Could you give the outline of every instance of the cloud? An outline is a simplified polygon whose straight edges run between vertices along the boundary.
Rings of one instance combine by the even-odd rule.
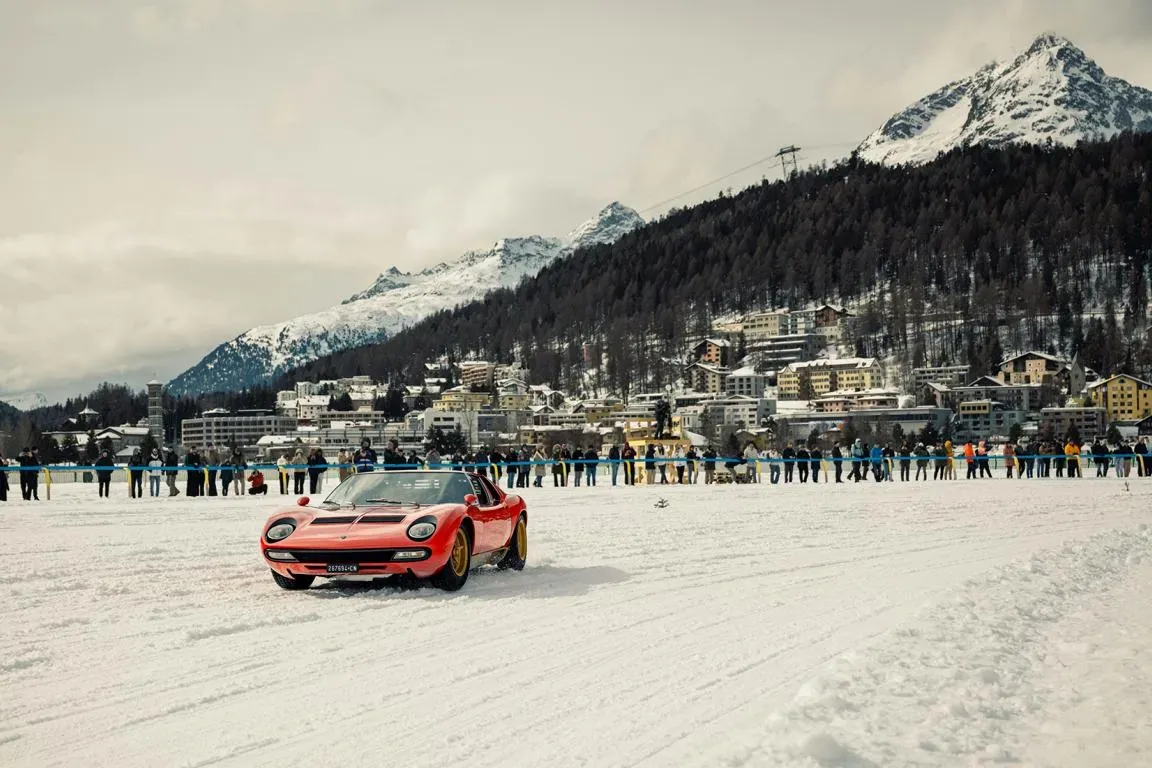
[[[389,265],[417,269],[507,236],[563,233],[614,198],[639,209],[673,197],[793,143],[803,146],[802,161],[843,153],[903,106],[991,59],[1012,56],[1043,30],[1068,35],[1113,74],[1152,85],[1152,2],[1132,0],[1095,4],[1072,0],[972,0],[966,3],[720,0],[720,7],[683,1],[655,16],[647,6],[599,0],[526,8],[520,1],[409,3],[360,0],[55,0],[16,4],[0,27],[0,70],[9,73],[0,107],[0,334],[0,390],[85,388],[117,372],[177,373],[215,345],[250,326],[325,307],[362,288]],[[683,205],[780,174],[769,162],[675,201]]]

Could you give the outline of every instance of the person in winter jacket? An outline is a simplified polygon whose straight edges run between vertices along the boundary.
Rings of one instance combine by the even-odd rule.
[[[309,493],[315,495],[321,490],[321,479],[324,471],[324,466],[327,462],[319,448],[312,448],[307,459],[309,482]]]
[[[874,444],[870,450],[869,456],[874,479],[878,482],[882,481],[883,477],[882,465],[884,464],[883,448],[878,444]]]
[[[750,441],[746,445],[743,453],[743,457],[746,463],[746,471],[749,482],[755,483],[759,482],[758,472],[759,456],[754,443]]]
[[[169,492],[169,497],[177,496],[180,492],[176,484],[179,462],[178,456],[173,448],[169,447],[164,454],[163,460],[164,472]]]
[[[341,448],[337,457],[337,462],[339,465],[338,474],[340,482],[343,482],[352,473],[346,465],[350,462],[350,457],[346,449]]]
[[[1,451],[0,454],[0,502],[6,502],[8,494],[9,488],[8,472],[5,469],[8,465]]]
[[[98,468],[96,472],[98,484],[98,496],[106,498],[109,496],[111,478],[113,473],[114,463],[112,458],[107,450],[102,450],[99,456],[93,464]]]
[[[386,471],[391,471],[401,469],[406,462],[404,456],[399,452],[398,443],[395,439],[390,439],[387,443],[382,455],[382,463]]]
[[[199,497],[202,493],[204,484],[204,480],[202,470],[203,463],[199,452],[197,446],[191,446],[189,450],[186,454],[184,463],[186,470],[186,495],[189,497]]]
[[[864,467],[866,454],[865,447],[862,439],[857,438],[852,447],[852,471],[849,478],[858,483],[865,479],[867,469]]]
[[[1081,452],[1080,447],[1073,440],[1069,439],[1064,448],[1067,471],[1067,478],[1076,477],[1080,476],[1080,470],[1079,459]]]
[[[377,462],[377,453],[371,448],[371,444],[368,439],[364,439],[359,450],[357,451],[352,460],[355,466],[356,472],[360,473],[373,471]]]
[[[817,483],[821,467],[822,453],[818,446],[814,446],[809,449],[809,455],[811,468],[810,479],[812,483]]]
[[[229,459],[229,462],[232,468],[232,475],[233,491],[234,495],[239,496],[243,494],[244,476],[244,471],[247,465],[241,448],[237,446],[233,450]]]
[[[907,440],[905,440],[898,450],[900,477],[901,482],[907,482],[910,478],[911,456],[912,450]]]
[[[268,489],[264,476],[258,469],[253,469],[249,476],[248,480],[249,486],[248,495],[267,495]]]
[[[442,464],[441,456],[434,446],[427,451],[425,458],[428,469],[440,469]]]
[[[673,454],[673,459],[675,468],[677,484],[683,484],[686,467],[686,462],[685,453],[682,446],[677,446]]]
[[[623,463],[625,474],[625,485],[635,485],[636,481],[636,473],[635,462],[637,455],[635,448],[626,442],[621,452],[621,460]]]
[[[509,448],[508,453],[505,457],[505,462],[507,462],[508,488],[516,488],[516,477],[520,472],[522,468],[520,465],[520,454],[516,453],[516,448]]]
[[[979,466],[980,474],[981,478],[985,477],[992,478],[990,466],[990,450],[986,441],[981,441],[977,447],[977,462]]]
[[[141,451],[138,447],[132,454],[129,461],[130,498],[143,498],[143,488],[144,458]]]
[[[1010,441],[1003,446],[1003,455],[1006,471],[1006,479],[1012,479],[1015,466],[1015,450],[1014,446]]]
[[[159,497],[162,478],[162,472],[160,468],[163,466],[163,460],[158,449],[153,449],[148,460],[148,472],[150,495],[152,497]]]
[[[293,494],[299,495],[304,493],[305,481],[307,474],[307,459],[302,448],[297,448],[290,461],[290,465],[292,469],[293,483]]]
[[[895,452],[890,443],[886,443],[882,451],[883,460],[882,465],[882,478],[884,481],[893,482],[893,467],[895,456]]]
[[[644,464],[645,476],[646,485],[651,485],[655,483],[656,469],[656,448],[655,444],[650,444],[646,447]]]
[[[21,467],[20,475],[22,498],[26,500],[39,500],[38,495],[39,469],[40,464],[38,456],[38,450],[25,447],[18,456],[18,462]]]
[[[967,472],[966,479],[974,479],[977,477],[976,450],[972,442],[968,440],[964,447],[964,454],[967,467]]]
[[[230,457],[220,465],[219,475],[221,495],[228,496],[230,488],[233,483],[234,475],[234,469]]]
[[[572,456],[574,487],[580,487],[585,467],[585,463],[583,459],[583,452],[578,445],[573,450]]]
[[[702,455],[705,479],[705,485],[712,485],[715,481],[715,469],[717,453],[711,445],[708,445]]]
[[[207,474],[207,483],[206,496],[217,496],[217,478],[220,461],[219,453],[213,443],[209,443],[204,458],[206,462]]]
[[[923,442],[918,442],[912,453],[916,458],[916,466],[917,464],[915,479],[919,482],[922,474],[925,481],[928,479],[928,474],[929,452]]]
[[[599,457],[597,450],[590,446],[584,453],[583,457],[586,462],[585,471],[587,486],[596,486]]]
[[[795,452],[796,463],[799,483],[807,483],[810,463],[810,453],[803,443],[797,441]]]
[[[607,458],[610,464],[611,483],[612,487],[617,485],[620,466],[621,455],[621,451],[618,445],[614,443],[609,450]]]
[[[547,460],[542,446],[538,446],[532,455],[533,469],[534,479],[533,486],[537,488],[542,487],[543,481],[548,471]]]
[[[842,483],[843,459],[843,454],[838,441],[833,443],[831,451],[831,455],[836,483]]]
[[[1140,476],[1147,477],[1152,476],[1152,456],[1149,455],[1149,449],[1146,437],[1142,437],[1133,448],[1137,473]]]
[[[781,452],[781,457],[783,461],[784,483],[791,483],[793,479],[795,467],[796,450],[790,445],[786,445]]]

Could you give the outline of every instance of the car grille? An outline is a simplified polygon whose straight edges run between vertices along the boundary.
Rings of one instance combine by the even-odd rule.
[[[342,564],[365,563],[391,563],[395,550],[391,549],[341,549],[339,550],[289,550],[298,562],[306,564]]]
[[[400,523],[405,519],[405,515],[366,515],[358,521],[361,523]],[[350,524],[358,519],[354,516],[342,516],[338,517],[315,518],[311,524],[315,525],[332,524]]]

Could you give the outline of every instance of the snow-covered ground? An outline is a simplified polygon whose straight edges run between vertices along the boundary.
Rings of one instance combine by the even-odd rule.
[[[506,765],[519,766],[961,766],[1008,763],[1032,766],[1132,766],[1152,762],[1152,612],[1146,591],[1152,575],[1152,480],[1044,480],[800,486],[530,489],[530,565],[521,573],[477,572],[460,594],[327,583],[302,594],[278,590],[257,556],[258,526],[280,499],[97,500],[92,485],[56,485],[53,502],[0,504],[0,766]]]

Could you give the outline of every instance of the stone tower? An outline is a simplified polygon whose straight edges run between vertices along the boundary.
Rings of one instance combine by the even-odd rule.
[[[148,406],[148,428],[159,445],[165,445],[162,392],[164,387],[159,381],[153,380],[147,384]]]

